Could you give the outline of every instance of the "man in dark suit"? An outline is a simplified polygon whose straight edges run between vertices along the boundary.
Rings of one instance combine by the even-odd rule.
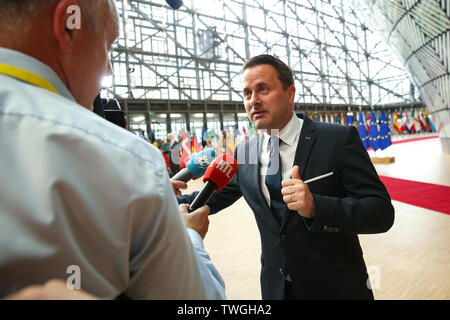
[[[357,235],[361,233],[379,233],[388,231],[394,222],[394,212],[389,195],[377,174],[355,128],[351,126],[343,126],[316,122],[302,114],[296,115],[293,110],[295,89],[292,72],[283,62],[269,55],[262,55],[250,59],[243,67],[243,91],[245,108],[253,125],[263,133],[238,146],[235,152],[239,165],[237,173],[227,187],[214,194],[208,202],[213,214],[231,205],[243,195],[253,211],[260,231],[262,244],[261,265],[261,286],[263,299],[373,299],[363,255]],[[179,203],[190,203],[197,194],[179,197]],[[331,172],[330,176],[307,184],[303,181]]]

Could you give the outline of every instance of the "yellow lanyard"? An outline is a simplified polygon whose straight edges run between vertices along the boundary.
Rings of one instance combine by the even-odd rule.
[[[43,78],[37,75],[30,72],[17,67],[5,64],[0,63],[0,73],[26,82],[41,88],[45,89],[54,93],[58,94],[58,91],[54,88],[50,82]]]

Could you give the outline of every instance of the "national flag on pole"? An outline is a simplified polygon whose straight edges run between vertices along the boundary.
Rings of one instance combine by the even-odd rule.
[[[233,157],[234,153],[235,147],[233,136],[232,137],[229,127],[228,130],[226,134],[226,153],[232,155]]]
[[[380,136],[379,145],[382,151],[388,147],[392,144],[391,139],[391,135],[388,124],[386,118],[385,111],[383,108],[380,120]]]
[[[393,114],[392,110],[389,110],[387,115],[385,116],[387,116],[388,126],[391,133],[394,131],[394,112]],[[392,134],[391,135],[392,137]]]
[[[421,132],[423,131],[423,127],[421,123],[420,122],[419,118],[419,114],[416,109],[415,111],[414,109],[414,120],[416,132]]]
[[[363,116],[361,111],[359,111],[358,116],[358,130],[362,143],[366,150],[369,149],[367,132],[365,124],[364,116]]]
[[[211,141],[211,145],[214,150],[215,150],[217,154],[221,154],[222,153],[221,148],[219,141],[219,139],[220,135],[216,135],[216,133],[214,129],[211,129],[209,132],[209,136]]]
[[[249,131],[248,129],[249,133],[249,137],[252,137],[254,134],[254,128],[252,123],[249,123]]]
[[[210,129],[209,134],[209,138],[211,141],[215,139],[216,138],[216,134],[214,129]]]
[[[180,159],[180,163],[184,163],[183,162],[192,152],[191,148],[191,144],[190,137],[189,139],[186,131],[185,130],[183,134],[182,147],[181,152],[179,157]]]
[[[353,124],[353,114],[352,112],[348,112],[347,115],[347,125],[352,126]]]
[[[399,125],[400,133],[405,133],[407,130],[406,129],[404,116],[402,112],[399,112],[399,119],[398,121]]]
[[[206,146],[208,139],[207,132],[203,126],[202,128],[202,147]]]
[[[407,112],[406,109],[404,115],[401,114],[402,118],[402,123],[400,127],[401,131],[402,132],[404,133],[405,131],[409,133],[411,132],[409,126],[409,121]]]
[[[399,115],[397,111],[396,110],[393,114],[393,127],[395,131],[399,134],[401,134],[400,121],[401,121]]]
[[[192,152],[196,152],[197,153],[201,151],[202,149],[199,145],[195,137],[195,134],[192,139]]]
[[[368,143],[369,147],[372,147],[374,151],[378,150],[380,148],[378,138],[379,140],[379,135],[378,128],[376,123],[376,119],[373,111],[371,111],[370,118],[369,138]]]
[[[420,116],[419,120],[421,124],[421,127],[423,124],[424,130],[422,131],[431,132],[431,128],[429,124],[425,119],[423,114],[423,110],[420,111]]]
[[[244,138],[243,136],[244,141],[250,140],[249,139],[248,134],[246,129],[244,126],[243,128]]]
[[[418,120],[420,124],[420,126],[422,131],[425,132],[427,131],[427,126],[426,128],[425,122],[422,115],[420,113],[419,111],[419,113]]]
[[[425,114],[425,119],[429,126],[430,126],[431,132],[436,132],[436,130],[429,116],[429,112],[428,109],[426,109]]]
[[[411,133],[416,133],[417,129],[416,128],[416,120],[414,114],[414,109],[411,109],[410,116],[411,120],[410,129]]]

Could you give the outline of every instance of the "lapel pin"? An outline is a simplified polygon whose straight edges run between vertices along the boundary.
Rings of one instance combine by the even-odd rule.
[[[308,135],[306,138],[305,136],[305,141],[310,141],[311,139]]]

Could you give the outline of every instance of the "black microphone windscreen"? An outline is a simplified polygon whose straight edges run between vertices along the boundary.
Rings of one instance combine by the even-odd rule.
[[[166,0],[167,4],[173,9],[176,10],[180,8],[183,4],[183,1],[181,0]]]

